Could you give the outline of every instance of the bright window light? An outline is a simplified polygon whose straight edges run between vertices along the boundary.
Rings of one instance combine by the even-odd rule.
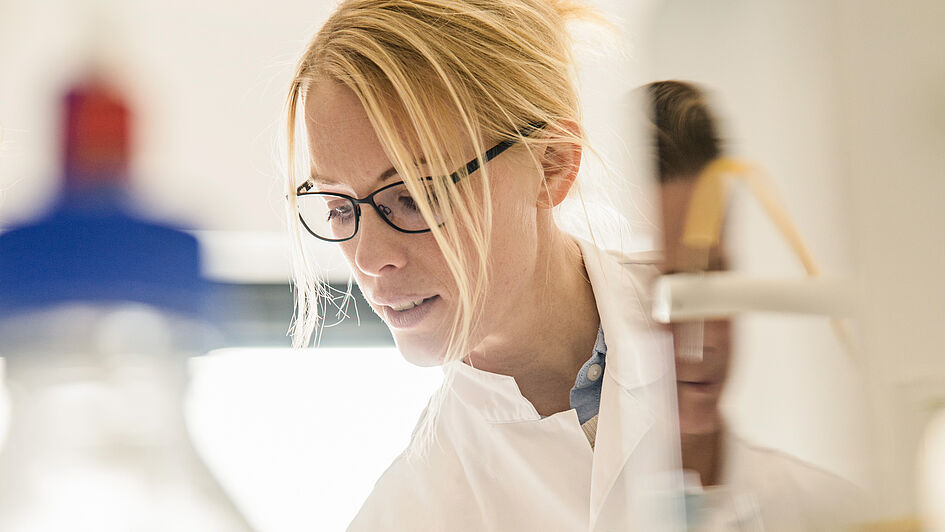
[[[260,532],[345,529],[373,487],[376,480],[404,448],[427,400],[443,379],[441,369],[410,366],[394,348],[254,349],[217,350],[192,361],[192,378],[187,407],[189,429],[202,457],[253,526]]]

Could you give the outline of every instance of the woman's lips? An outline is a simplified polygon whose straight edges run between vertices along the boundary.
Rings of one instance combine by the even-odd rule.
[[[694,382],[684,381],[678,381],[677,386],[679,390],[686,391],[701,395],[714,395],[719,393],[721,389],[721,382],[713,381],[698,381]]]
[[[385,322],[391,327],[397,329],[408,329],[416,326],[437,306],[440,301],[440,297],[437,295],[423,299],[422,303],[406,310],[398,311],[387,305],[381,305],[380,309]]]

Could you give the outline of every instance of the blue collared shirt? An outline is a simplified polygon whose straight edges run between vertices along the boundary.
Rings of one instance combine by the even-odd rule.
[[[603,331],[600,327],[591,357],[587,360],[578,373],[574,386],[570,392],[570,406],[576,410],[579,420],[582,425],[599,413],[603,376],[605,365],[606,346]]]

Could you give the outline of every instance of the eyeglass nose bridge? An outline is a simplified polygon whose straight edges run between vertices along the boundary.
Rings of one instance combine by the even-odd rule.
[[[376,194],[387,188],[379,190],[362,199],[351,198],[356,210],[355,212],[356,218],[356,233],[360,228],[360,219],[363,214],[361,207],[364,204],[371,206],[373,211],[389,226],[398,231],[402,232],[403,230],[397,227],[389,218],[392,211],[389,207],[383,204],[378,204],[375,200]]]

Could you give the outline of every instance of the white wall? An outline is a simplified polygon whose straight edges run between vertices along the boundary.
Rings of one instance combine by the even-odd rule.
[[[888,515],[911,513],[915,508],[916,453],[923,430],[945,403],[945,339],[942,325],[945,321],[945,240],[940,234],[945,224],[942,202],[945,197],[945,61],[945,34],[941,31],[945,17],[945,2],[930,0],[895,4],[877,0],[860,1],[842,0],[837,3],[844,24],[838,35],[843,56],[838,81],[844,94],[842,136],[847,142],[846,169],[855,223],[854,251],[860,271],[860,317],[869,362],[868,371],[875,425],[870,442],[875,449],[879,510]],[[938,439],[938,450],[930,455],[945,456],[945,443]],[[931,530],[942,530],[942,520]],[[929,467],[923,474],[933,474],[936,470]]]

